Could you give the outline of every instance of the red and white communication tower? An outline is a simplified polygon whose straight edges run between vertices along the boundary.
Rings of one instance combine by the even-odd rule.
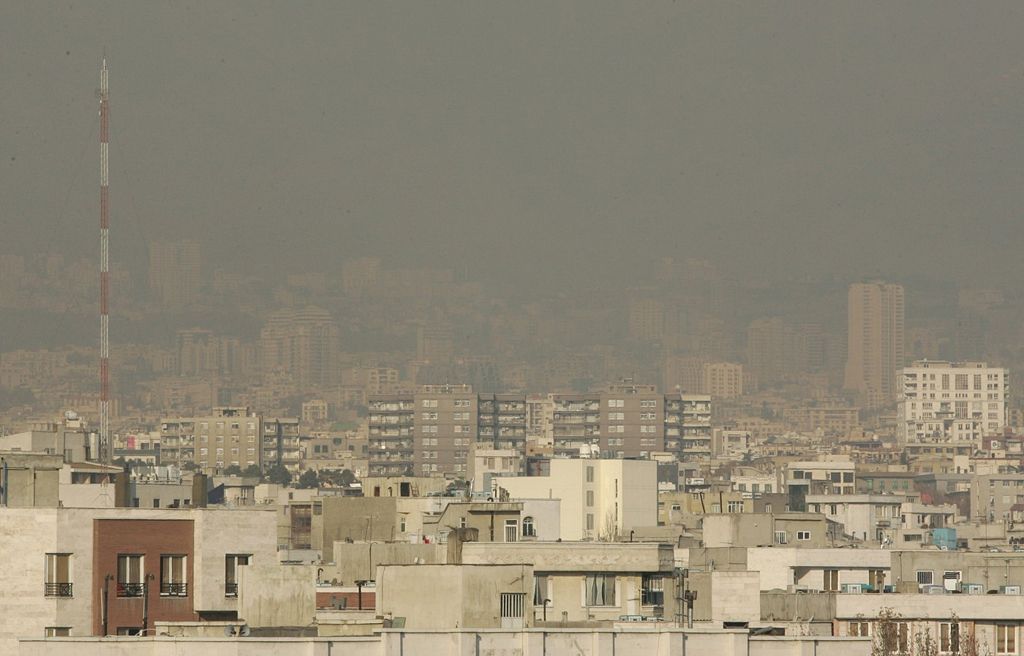
[[[113,447],[110,434],[109,331],[109,185],[108,157],[109,153],[109,94],[107,65],[104,57],[100,74],[100,281],[100,423],[99,446],[102,459],[108,463],[112,461]]]

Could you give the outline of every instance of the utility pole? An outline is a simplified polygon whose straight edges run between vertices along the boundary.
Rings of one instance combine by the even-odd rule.
[[[109,337],[109,188],[109,93],[107,64],[104,57],[100,74],[100,282],[100,424],[99,439],[100,459],[107,464],[111,464],[113,447],[110,432]]]

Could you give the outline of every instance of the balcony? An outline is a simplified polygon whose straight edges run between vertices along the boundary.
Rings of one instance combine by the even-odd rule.
[[[65,583],[44,583],[44,595],[47,597],[58,597],[69,598],[73,596],[73,584],[69,582]]]
[[[187,596],[187,583],[161,583],[160,592],[161,596]]]
[[[230,582],[225,584],[225,597],[238,597],[238,582]]]
[[[145,583],[131,583],[117,582],[117,591],[116,593],[118,597],[141,597],[145,595]]]

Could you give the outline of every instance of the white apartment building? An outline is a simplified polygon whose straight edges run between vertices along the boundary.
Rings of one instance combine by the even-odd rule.
[[[945,440],[978,441],[984,436],[996,434],[1007,425],[1007,408],[1008,376],[1005,368],[991,367],[981,362],[954,362],[921,360],[902,370],[901,379],[902,396],[899,409],[905,442],[924,441],[939,439]]]
[[[561,499],[560,519],[562,540],[571,541],[609,539],[628,534],[631,529],[656,526],[658,519],[657,463],[653,460],[583,459],[551,459],[549,476],[495,477],[493,481],[498,491],[505,490],[511,500],[530,499]]]

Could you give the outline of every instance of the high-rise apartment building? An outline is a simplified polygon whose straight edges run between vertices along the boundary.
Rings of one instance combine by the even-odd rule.
[[[394,476],[413,475],[414,429],[416,406],[415,395],[411,392],[399,394],[369,395],[367,400],[368,410],[368,468],[370,476]]]
[[[711,395],[675,394],[664,396],[664,450],[673,453],[679,462],[687,462],[710,459],[712,452]]]
[[[245,407],[216,407],[209,416],[166,418],[161,421],[160,454],[161,464],[181,466],[190,463],[202,468],[224,468],[235,464],[243,469],[251,465],[261,465],[261,439],[263,424],[262,418]]]
[[[744,374],[742,365],[737,363],[721,362],[711,362],[703,364],[701,392],[717,399],[736,399],[744,394],[743,381]]]
[[[467,475],[472,446],[516,452],[525,456],[527,435],[552,438],[556,457],[613,458],[642,458],[668,450],[684,461],[699,460],[711,457],[711,397],[707,395],[661,395],[652,385],[616,384],[603,391],[581,394],[551,394],[544,397],[516,395],[474,394],[468,385],[423,385],[415,392],[368,396],[369,466],[370,475]]]
[[[999,433],[1007,424],[1007,408],[1008,376],[1006,370],[978,362],[961,363],[923,360],[915,362],[902,370],[902,396],[899,413],[902,423],[904,441],[924,441],[936,439],[960,441],[976,441],[985,436]]]
[[[261,331],[259,346],[260,367],[264,378],[279,372],[290,375],[294,383],[300,387],[331,385],[337,381],[340,374],[338,363],[340,343],[340,332],[337,324],[326,310],[312,306],[297,310],[284,310],[271,315]]]
[[[201,256],[199,243],[194,241],[156,241],[149,244],[149,287],[156,295],[158,302],[165,307],[175,309],[191,304],[197,300],[201,281]]]
[[[902,285],[879,282],[851,284],[848,294],[848,309],[847,360],[845,372],[845,388],[858,393],[869,408],[894,401],[899,394],[899,370],[904,366],[904,290]]]
[[[490,445],[492,449],[505,450],[514,450],[521,453],[525,452],[525,444],[527,432],[527,406],[525,396],[510,394],[479,395],[477,405],[478,419],[477,442],[484,447]]]
[[[615,458],[646,456],[652,452],[664,450],[663,397],[653,385],[617,384],[604,391],[581,394],[553,394],[553,413],[552,424],[555,455]]]

